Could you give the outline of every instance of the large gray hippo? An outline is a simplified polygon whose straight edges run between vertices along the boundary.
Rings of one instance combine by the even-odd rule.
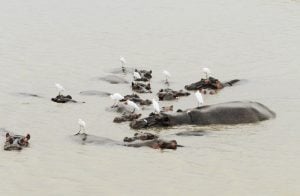
[[[248,123],[253,123],[273,118],[276,116],[275,113],[262,104],[257,102],[245,101],[236,101],[234,102],[229,102],[212,105],[208,105],[186,110],[184,111],[179,111],[175,113],[167,113],[151,114],[147,117],[139,120],[135,120],[130,123],[130,127],[134,129],[138,129],[154,127],[166,127],[171,126],[188,124],[189,125],[208,125],[219,124],[230,125]]]

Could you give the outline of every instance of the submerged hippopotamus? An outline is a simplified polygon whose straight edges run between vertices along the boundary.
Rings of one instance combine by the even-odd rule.
[[[171,106],[162,106],[161,111],[164,112],[169,112],[173,111],[173,107],[174,109],[173,105],[169,105]]]
[[[150,80],[152,77],[152,70],[149,71],[145,70],[139,70],[135,69],[134,72],[137,72],[140,76],[140,78],[134,78],[134,81],[141,81],[146,82],[150,81]]]
[[[15,95],[26,97],[43,98],[42,97],[42,96],[36,94],[24,92],[20,92],[16,93],[12,93]]]
[[[170,113],[162,113],[156,114],[152,113],[147,117],[139,120],[135,120],[130,123],[130,127],[134,129],[138,129],[154,127],[165,127],[179,125],[206,125],[221,124],[228,125],[248,123],[254,123],[260,121],[266,120],[276,117],[275,113],[261,103],[248,101],[236,101],[234,102],[229,102],[212,105],[208,105],[187,110],[169,114]]]
[[[27,136],[17,135],[11,135],[8,133],[6,133],[6,141],[4,145],[4,150],[10,151],[11,150],[21,150],[24,148],[22,147],[27,147],[29,146],[30,134],[25,135]]]
[[[191,93],[182,90],[176,91],[173,90],[169,88],[165,89],[161,89],[157,94],[158,97],[160,101],[167,100],[172,100],[176,99],[181,96],[189,96],[190,94]]]
[[[152,93],[151,88],[151,87],[150,83],[146,84],[145,84],[138,82],[132,82],[131,86],[133,91],[137,92],[138,93]]]
[[[130,83],[123,77],[122,77],[114,75],[107,75],[109,76],[99,77],[99,80],[105,81],[111,84],[119,84],[121,83],[125,84]]]
[[[141,114],[130,113],[130,114],[125,113],[120,117],[115,117],[113,121],[113,122],[118,123],[124,122],[127,121],[132,121],[139,118],[141,115]]]
[[[86,91],[82,91],[79,93],[80,95],[91,96],[107,97],[112,94],[107,92],[95,90],[88,90]]]
[[[202,79],[199,81],[191,84],[184,87],[187,90],[201,90],[205,89],[212,90],[219,90],[227,86],[231,86],[236,83],[240,81],[240,80],[237,79],[229,81],[230,82],[225,82],[221,83],[218,79],[211,77],[207,78],[209,79]],[[206,92],[205,90],[204,93]]]
[[[132,142],[138,140],[143,140],[141,141],[148,140],[158,139],[158,136],[151,133],[136,133],[135,132],[134,137],[126,137],[122,140],[125,142]]]
[[[122,102],[129,100],[139,104],[140,105],[151,105],[152,103],[152,101],[147,99],[144,100],[140,98],[137,94],[130,94],[132,95],[127,95],[123,97],[125,98],[119,101]]]
[[[130,147],[149,147],[155,149],[174,149],[174,151],[177,147],[181,147],[183,146],[177,144],[176,140],[167,141],[162,139],[159,139],[157,136],[150,133],[143,133],[135,134],[133,138],[131,138],[125,137],[123,141],[123,142],[116,141],[108,138],[95,136],[84,133],[79,132],[73,136],[82,143],[91,143],[103,145],[118,145]]]
[[[77,103],[77,101],[73,100],[71,96],[69,95],[67,95],[65,96],[60,94],[58,95],[54,98],[52,98],[50,99],[54,102],[61,103],[73,102],[71,103]]]

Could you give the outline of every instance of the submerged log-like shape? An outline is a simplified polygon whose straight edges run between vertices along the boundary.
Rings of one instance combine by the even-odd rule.
[[[217,90],[221,89],[227,86],[231,86],[236,83],[240,81],[240,80],[237,79],[226,82],[221,83],[218,79],[211,77],[207,78],[209,79],[201,79],[200,81],[193,83],[189,85],[186,85],[185,88],[187,90],[200,90],[204,89]]]
[[[125,83],[125,84],[130,83],[123,77],[122,77],[114,75],[107,75],[109,76],[99,77],[99,80],[105,81],[112,84],[116,84]]]
[[[156,127],[165,127],[179,125],[210,125],[219,124],[230,125],[248,123],[253,123],[273,118],[276,116],[274,112],[262,104],[257,102],[243,101],[237,101],[233,102],[229,102],[212,105],[208,105],[174,113],[169,113],[151,114],[147,117],[139,120],[135,120],[130,123],[130,127],[134,129],[138,129]]]
[[[96,96],[103,97],[107,97],[112,94],[107,92],[95,90],[88,90],[86,91],[81,91],[79,94],[87,96]]]

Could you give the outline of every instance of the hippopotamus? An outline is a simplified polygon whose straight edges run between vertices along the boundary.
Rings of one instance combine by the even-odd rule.
[[[122,102],[129,100],[132,101],[141,105],[151,105],[152,103],[152,101],[147,99],[144,100],[140,98],[137,94],[130,94],[132,95],[127,95],[123,97],[125,98],[119,101]]]
[[[190,94],[191,93],[182,90],[176,91],[173,90],[169,88],[165,89],[161,89],[157,94],[158,97],[160,101],[167,100],[172,100],[176,99],[181,96],[189,96]]]
[[[122,83],[126,84],[129,83],[124,77],[122,77],[114,75],[107,75],[109,76],[99,77],[100,81],[101,80],[108,82],[112,84],[117,84]]]
[[[150,81],[150,80],[152,77],[152,70],[148,71],[144,70],[139,70],[135,69],[134,71],[138,73],[140,73],[138,74],[142,77],[140,78],[134,78],[134,81],[141,81],[146,82]]]
[[[137,92],[138,93],[152,93],[151,88],[151,87],[150,83],[146,84],[145,84],[138,82],[132,82],[131,86],[133,91]]]
[[[145,133],[136,133],[135,132],[134,137],[126,137],[122,140],[125,142],[132,142],[138,140],[143,140],[141,141],[148,140],[158,139],[158,136],[151,133],[147,133],[147,132]]]
[[[124,122],[127,121],[134,121],[132,120],[137,119],[142,115],[140,114],[131,113],[129,114],[124,113],[121,117],[115,117],[113,121],[113,122],[118,123]]]
[[[119,103],[114,105],[110,107],[107,107],[106,110],[112,112],[116,112],[125,114],[129,113],[127,114],[132,114],[132,108],[128,106],[129,105],[121,102]]]
[[[152,137],[150,133],[136,135],[132,138],[125,137],[123,141],[123,142],[116,141],[108,138],[91,135],[84,133],[79,132],[73,136],[83,144],[87,143],[91,143],[105,145],[117,145],[131,147],[149,147],[155,149],[171,149],[175,150],[177,147],[181,147],[183,146],[177,144],[176,140],[167,141],[162,139],[160,139],[156,136],[153,135]]]
[[[19,92],[17,93],[13,93],[14,95],[18,95],[26,97],[43,98],[41,96],[36,94],[24,92]]]
[[[236,83],[240,81],[241,80],[236,79],[226,82],[221,83],[218,79],[211,77],[207,78],[209,79],[202,79],[199,81],[191,84],[184,87],[187,90],[201,90],[205,89],[212,90],[219,90],[227,86],[231,86]]]
[[[93,96],[106,97],[112,94],[107,92],[95,90],[89,90],[87,91],[81,91],[79,94],[87,96]]]
[[[165,112],[169,112],[173,111],[173,105],[169,105],[171,106],[162,106],[162,111]]]
[[[65,96],[60,94],[58,95],[54,98],[52,98],[50,99],[54,102],[61,103],[73,102],[71,103],[77,103],[77,101],[73,100],[71,96],[69,95],[67,95]]]
[[[115,68],[110,70],[109,73],[116,74],[132,74],[134,72],[134,68],[132,67],[130,67],[122,66],[120,70],[120,68]]]
[[[163,113],[163,112],[156,114],[152,113],[147,117],[139,120],[135,120],[130,123],[130,127],[134,129],[138,129],[156,127],[166,127],[178,125],[198,125],[202,126],[209,125],[218,125],[216,124],[230,125],[248,123],[253,123],[273,118],[277,115],[268,108],[262,104],[257,102],[245,101],[234,101],[211,105],[207,105],[190,109],[183,111],[179,110],[179,112],[173,113]]]
[[[17,135],[11,135],[8,133],[6,133],[6,141],[4,145],[4,150],[10,151],[11,150],[21,150],[24,148],[22,147],[27,147],[29,146],[30,134],[25,135],[27,136]]]

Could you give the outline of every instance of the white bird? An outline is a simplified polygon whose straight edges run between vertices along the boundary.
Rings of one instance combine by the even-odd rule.
[[[133,113],[137,110],[137,111],[141,109],[137,106],[137,104],[132,101],[128,100],[127,101],[128,107],[129,105],[132,109],[133,108],[132,114]]]
[[[202,70],[205,74],[206,75],[206,79],[208,79],[209,75],[211,72],[209,68],[203,68]]]
[[[196,91],[195,96],[197,100],[198,104],[198,108],[201,104],[202,106],[204,102],[203,99],[203,98],[200,92],[198,91],[200,90]]]
[[[141,79],[141,75],[138,73],[140,72],[134,71],[133,75],[134,79]]]
[[[82,133],[80,132],[85,133],[85,130],[86,124],[82,119],[78,119],[79,128],[79,132],[77,133]]]
[[[126,61],[124,57],[120,56],[120,61],[123,69],[125,67]]]
[[[121,100],[125,98],[120,94],[118,93],[113,93],[115,94],[110,95],[110,98],[114,100],[115,100],[115,102],[112,107],[113,107]]]
[[[156,113],[160,113],[160,107],[158,102],[153,98],[152,100],[152,104],[154,109]]]
[[[163,74],[164,74],[166,78],[166,82],[164,83],[168,84],[169,82],[168,83],[168,78],[172,77],[171,76],[171,75],[167,70],[163,70]]]
[[[61,85],[57,83],[55,85],[59,92],[59,94],[60,96],[62,92],[65,91],[64,87]]]

